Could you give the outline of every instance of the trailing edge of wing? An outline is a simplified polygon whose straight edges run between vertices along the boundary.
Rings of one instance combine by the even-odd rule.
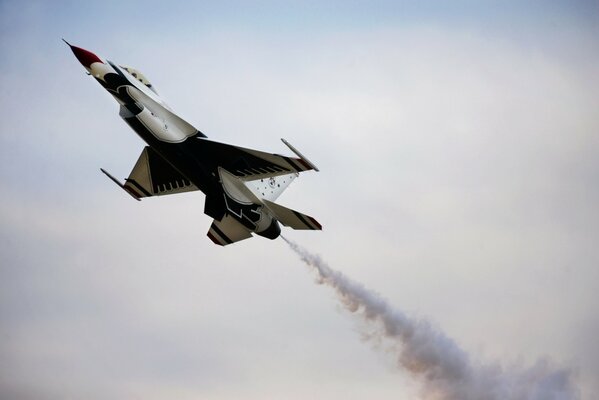
[[[178,172],[159,155],[147,145],[139,157],[134,167],[124,185],[124,189],[131,193],[135,193],[134,197],[139,198],[179,193],[198,190],[198,188]]]
[[[120,187],[138,201],[145,197],[158,196],[198,190],[198,188],[177,171],[153,150],[148,146],[146,146],[139,157],[128,178],[126,178],[124,184],[103,169],[100,170]]]
[[[211,160],[213,164],[223,168],[238,177],[244,181],[261,179],[302,172],[310,170],[316,170],[315,165],[303,158],[289,157],[231,145],[213,141],[203,138],[199,138],[196,142],[196,150],[204,160]]]

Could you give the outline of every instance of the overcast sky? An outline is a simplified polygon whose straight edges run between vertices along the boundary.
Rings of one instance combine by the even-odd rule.
[[[384,346],[376,349],[360,340],[360,323],[340,309],[330,289],[314,284],[314,277],[282,241],[258,237],[221,249],[205,236],[212,220],[203,213],[204,195],[191,193],[135,202],[99,172],[102,166],[120,178],[127,176],[145,145],[118,116],[118,105],[84,70],[60,37],[120,64],[140,69],[176,112],[212,139],[278,153],[287,151],[278,138],[285,137],[322,170],[303,174],[277,201],[313,216],[325,227],[322,232],[283,231],[285,235],[323,257],[333,267],[371,288],[409,316],[428,319],[476,359],[509,366],[530,365],[541,359],[572,371],[582,400],[599,398],[599,78],[599,7],[595,1],[512,1],[336,2],[162,2],[0,1],[0,397],[9,399],[307,399],[420,399],[419,382],[397,367]]]

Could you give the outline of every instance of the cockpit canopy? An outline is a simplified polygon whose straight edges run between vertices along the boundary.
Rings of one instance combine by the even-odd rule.
[[[124,69],[135,78],[155,93],[157,94],[156,90],[154,89],[152,85],[146,77],[138,70],[134,68],[126,66],[122,66],[120,67]]]

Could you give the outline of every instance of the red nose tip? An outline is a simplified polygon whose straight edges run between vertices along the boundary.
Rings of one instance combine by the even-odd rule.
[[[103,63],[98,56],[93,53],[89,51],[69,44],[70,47],[76,57],[84,67],[89,68],[95,62]]]

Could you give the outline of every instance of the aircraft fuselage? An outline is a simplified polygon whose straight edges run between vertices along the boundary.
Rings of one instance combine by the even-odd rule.
[[[80,62],[94,79],[112,95],[120,106],[119,115],[149,146],[146,156],[147,160],[155,160],[154,164],[162,162],[163,167],[154,169],[153,175],[158,171],[171,171],[170,176],[176,175],[177,179],[155,179],[151,176],[152,187],[145,186],[130,177],[124,186],[107,173],[107,175],[137,199],[177,189],[194,186],[206,195],[205,213],[234,231],[238,229],[222,218],[234,219],[249,231],[274,240],[282,231],[273,213],[273,207],[285,208],[277,205],[270,207],[261,199],[259,186],[250,191],[241,179],[259,178],[270,178],[277,186],[286,185],[295,177],[283,174],[296,174],[302,171],[317,168],[304,158],[290,158],[241,148],[208,140],[205,135],[177,115],[165,104],[152,87],[138,71],[101,59],[89,51],[69,45]],[[237,240],[226,240],[233,234],[221,231],[213,224],[214,233],[210,231],[208,235],[217,244],[228,244]],[[320,229],[318,222],[309,223],[303,214],[288,209],[304,222],[309,228],[299,227],[293,229]],[[290,176],[281,182],[274,179]],[[295,153],[299,154],[292,146],[285,142]],[[162,160],[157,162],[155,154]],[[151,175],[149,165],[146,172]]]

